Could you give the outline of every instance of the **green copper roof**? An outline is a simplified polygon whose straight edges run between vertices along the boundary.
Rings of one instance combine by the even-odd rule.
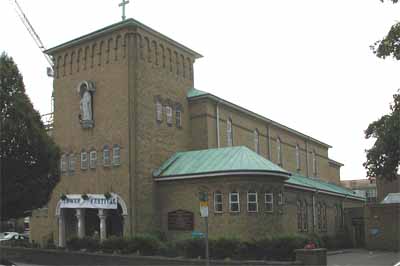
[[[362,200],[365,200],[365,198],[355,195],[353,191],[351,190],[335,184],[324,181],[319,179],[307,177],[301,175],[297,173],[292,173],[292,174],[288,180],[286,180],[286,183],[290,185],[299,186],[317,190],[323,192],[328,192],[333,193],[340,194],[344,196],[348,196]]]
[[[193,98],[199,96],[201,96],[209,94],[209,93],[193,88],[192,88],[188,91],[187,96],[187,98]]]
[[[384,204],[400,203],[400,193],[388,193],[388,194],[381,203]]]
[[[177,152],[161,166],[158,170],[154,171],[153,176],[159,178],[185,176],[198,176],[243,174],[249,175],[250,174],[280,176],[288,177],[291,174],[248,148],[243,146],[239,146],[237,147],[232,147],[183,152]]]

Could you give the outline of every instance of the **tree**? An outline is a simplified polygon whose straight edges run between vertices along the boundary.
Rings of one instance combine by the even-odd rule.
[[[54,144],[53,140],[48,136],[39,114],[34,108],[26,94],[22,76],[12,58],[3,52],[0,56],[0,157],[1,183],[0,191],[1,205],[0,214],[1,220],[6,220],[10,218],[18,218],[24,216],[24,212],[41,207],[47,203],[51,192],[59,179],[58,169],[59,151],[58,147]]]
[[[366,151],[367,155],[367,160],[364,164],[364,166],[367,170],[367,176],[374,177],[390,180],[394,180],[398,173],[400,165],[400,88],[397,94],[393,95],[394,102],[390,106],[391,112],[370,124],[365,132],[365,137],[368,139],[372,137],[376,139],[376,140],[372,148]]]
[[[400,60],[400,22],[391,26],[390,30],[387,34],[383,39],[376,42],[371,47],[371,48],[377,56],[381,58],[385,58],[389,56],[391,56],[397,60]],[[388,0],[390,1],[394,3],[394,4],[398,2],[398,0]],[[382,3],[385,0],[381,0]]]

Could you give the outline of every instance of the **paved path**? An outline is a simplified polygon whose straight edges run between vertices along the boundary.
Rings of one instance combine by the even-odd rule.
[[[333,255],[328,256],[328,266],[366,266],[370,265],[377,266],[393,266],[400,262],[400,253],[391,252],[375,251],[370,252],[366,250],[353,250],[352,252],[348,253],[339,254]]]

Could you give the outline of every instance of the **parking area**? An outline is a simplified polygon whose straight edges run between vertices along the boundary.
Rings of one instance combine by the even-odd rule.
[[[400,252],[371,251],[363,250],[353,250],[352,252],[340,254],[332,255],[328,256],[328,266],[363,266],[367,265],[380,266],[393,266],[400,262]]]

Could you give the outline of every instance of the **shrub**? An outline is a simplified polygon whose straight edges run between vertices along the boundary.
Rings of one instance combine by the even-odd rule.
[[[234,258],[238,258],[240,255],[239,251],[240,251],[241,242],[239,240],[235,239],[229,239],[221,238],[221,239],[209,241],[210,257],[216,259]]]
[[[157,254],[161,247],[162,246],[161,241],[154,236],[150,235],[139,235],[137,236],[136,236],[132,239],[129,241],[133,241],[132,246],[133,248],[136,244],[137,249],[141,255],[153,255]]]
[[[85,249],[89,251],[95,251],[99,250],[100,246],[99,240],[88,237],[80,238],[75,237],[70,239],[67,242],[67,248],[71,249],[72,250],[80,250]]]
[[[104,241],[100,244],[100,247],[102,251],[107,253],[111,253],[115,252],[122,253],[127,244],[127,243],[126,239],[119,237],[111,236],[113,237],[111,237]]]
[[[186,240],[178,241],[176,244],[176,248],[178,252],[179,255],[188,258],[196,258],[200,257],[204,258],[205,256],[205,244],[203,239],[188,239]]]
[[[295,254],[294,250],[296,249],[303,248],[307,243],[309,241],[307,237],[302,235],[283,235],[281,236],[275,237],[271,239],[271,249],[268,257],[272,259],[281,260],[294,260],[295,258]]]

